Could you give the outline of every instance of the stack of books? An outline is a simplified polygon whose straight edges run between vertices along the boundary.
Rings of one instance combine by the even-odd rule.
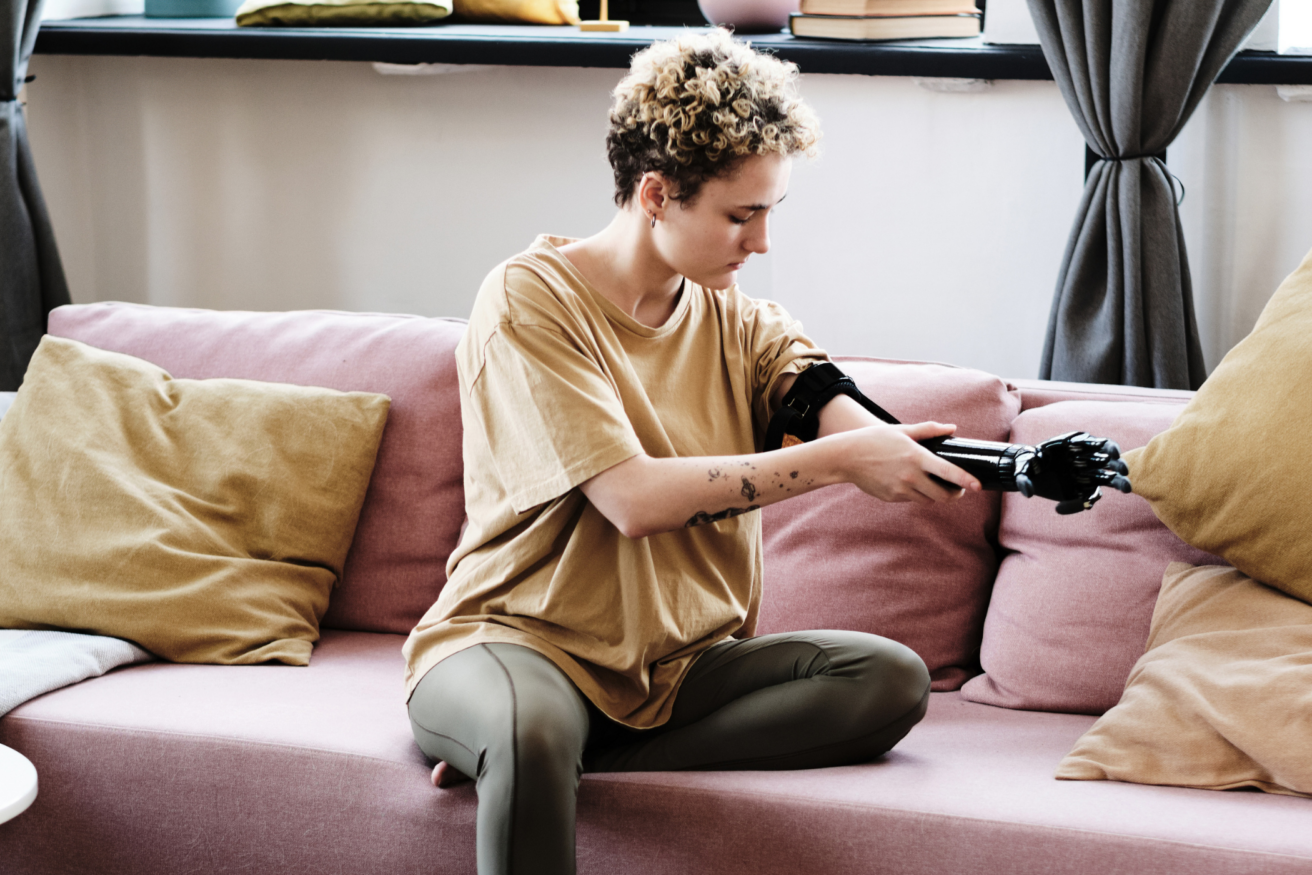
[[[940,37],[975,37],[981,33],[981,15],[973,0],[800,0],[800,12],[790,16],[790,30],[794,36],[860,40],[911,39]]]

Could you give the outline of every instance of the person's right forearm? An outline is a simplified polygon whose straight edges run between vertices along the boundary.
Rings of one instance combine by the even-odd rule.
[[[961,495],[931,481],[930,473],[972,491],[979,488],[978,480],[932,454],[915,442],[935,435],[949,433],[952,429],[932,422],[914,425],[876,426],[845,431],[806,443],[764,453],[737,456],[660,458],[638,455],[584,482],[581,488],[592,503],[627,536],[637,538],[683,527],[716,522],[836,483],[849,482],[883,501],[949,501]]]
[[[626,535],[635,538],[725,519],[843,480],[840,448],[820,441],[765,453],[748,455],[671,458],[655,458],[644,455],[635,456],[584,483],[582,489],[592,503]]]

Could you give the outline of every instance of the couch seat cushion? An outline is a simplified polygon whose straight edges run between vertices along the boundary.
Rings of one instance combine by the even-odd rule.
[[[0,826],[0,870],[7,875],[160,875],[262,872],[297,875],[470,871],[473,867],[425,868],[421,862],[450,855],[449,846],[473,841],[474,801],[436,792],[428,780],[429,767],[411,737],[404,704],[402,635],[325,630],[308,667],[150,664],[117,671],[31,700],[0,719],[0,742],[26,753],[39,770],[38,801],[20,818]]]
[[[0,870],[9,875],[175,875],[180,872],[378,875],[473,873],[475,794],[470,784],[439,792],[429,783],[429,767],[410,738],[399,682],[401,637],[327,631],[308,668],[151,665],[126,669],[35,699],[0,720],[0,740],[29,756],[40,773],[41,793],[29,812],[0,827]],[[934,694],[926,720],[886,759],[862,766],[786,773],[634,773],[585,776],[580,793],[578,840],[582,875],[686,875],[930,873],[1148,873],[1168,875],[1307,872],[1312,863],[1311,801],[1287,797],[1052,779],[1057,763],[1094,718],[1007,710],[964,702],[957,693]]]
[[[459,403],[453,351],[464,329],[463,320],[319,311],[276,313],[201,310],[116,303],[56,307],[49,317],[49,332],[107,350],[129,354],[158,365],[178,379],[237,378],[387,394],[392,400],[388,421],[345,568],[322,622],[323,627],[407,633],[436,599],[445,582],[444,563],[456,544],[464,514]]]
[[[625,837],[625,856],[606,848],[588,853],[596,869],[633,875],[686,872],[745,873],[916,873],[1006,873],[1012,875],[1167,873],[1295,873],[1312,867],[1312,804],[1305,799],[1121,784],[1055,781],[1053,772],[1070,744],[1094,719],[1084,716],[1007,710],[965,702],[959,692],[933,693],[927,718],[884,760],[861,766],[786,773],[632,773],[585,777],[579,836],[582,848]]]

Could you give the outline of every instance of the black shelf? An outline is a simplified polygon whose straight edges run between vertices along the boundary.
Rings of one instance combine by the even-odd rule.
[[[157,19],[138,15],[44,22],[34,50],[42,54],[358,61],[406,64],[441,63],[626,68],[633,53],[655,41],[679,34],[683,28],[664,26],[635,26],[620,34],[584,33],[570,27],[451,24],[408,28],[238,28],[231,19]],[[1041,80],[1053,78],[1038,46],[991,46],[979,40],[930,40],[866,43],[793,38],[787,33],[743,35],[758,47],[797,63],[804,72],[872,75]],[[1270,53],[1242,52],[1226,67],[1218,82],[1260,84],[1312,84],[1312,56],[1281,56]]]

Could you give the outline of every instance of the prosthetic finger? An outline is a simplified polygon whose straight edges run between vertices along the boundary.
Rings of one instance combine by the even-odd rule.
[[[1101,498],[1101,494],[1100,490],[1096,490],[1085,498],[1068,500],[1059,502],[1056,506],[1056,512],[1060,515],[1069,515],[1089,509]]]
[[[1097,471],[1094,475],[1094,481],[1101,485],[1107,485],[1112,487],[1123,493],[1129,493],[1133,489],[1129,480],[1121,471],[1109,468]]]

